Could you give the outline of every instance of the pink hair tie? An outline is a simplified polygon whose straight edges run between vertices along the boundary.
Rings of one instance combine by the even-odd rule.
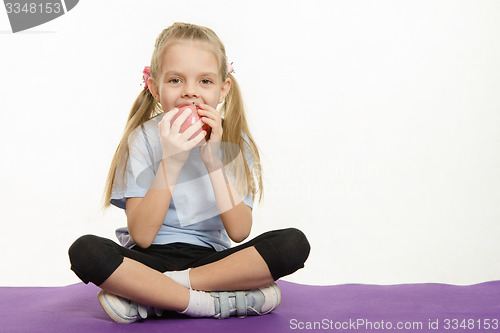
[[[233,63],[231,62],[230,64],[229,61],[227,61],[227,73],[229,74],[234,73],[234,69],[232,65]]]
[[[147,90],[148,88],[148,82],[147,84],[148,79],[150,76],[150,66],[145,66],[143,72],[144,89]]]

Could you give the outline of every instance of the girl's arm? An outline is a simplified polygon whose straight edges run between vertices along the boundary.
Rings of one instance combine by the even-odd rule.
[[[127,226],[130,235],[135,244],[142,248],[146,248],[151,245],[162,225],[168,210],[171,200],[173,191],[183,164],[170,162],[163,159],[160,164],[151,186],[146,194],[144,198],[138,197],[126,199]]]
[[[146,248],[150,246],[154,240],[163,223],[171,201],[173,191],[182,168],[189,156],[190,150],[203,140],[206,133],[202,131],[193,138],[189,139],[202,127],[201,121],[199,121],[180,134],[180,127],[192,111],[187,108],[171,125],[171,120],[179,109],[174,109],[166,113],[158,125],[163,153],[163,157],[152,183],[144,198],[128,198],[126,201],[127,223],[128,230],[131,237],[135,244],[142,248]]]
[[[202,116],[202,121],[212,128],[209,141],[200,149],[202,159],[208,171],[211,183],[213,188],[217,206],[220,216],[228,235],[234,242],[239,243],[246,239],[250,233],[252,224],[252,210],[243,202],[234,185],[228,178],[222,162],[219,157],[219,149],[223,132],[221,115],[216,109],[206,104],[200,104],[201,109],[198,110],[199,115]]]
[[[221,160],[213,160],[206,165],[208,170],[211,183],[213,188],[217,206],[221,219],[230,239],[236,243],[240,243],[248,237],[251,231],[252,223],[252,209],[243,202],[233,183],[228,178]]]

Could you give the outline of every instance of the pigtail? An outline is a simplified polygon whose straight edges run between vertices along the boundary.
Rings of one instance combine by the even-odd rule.
[[[260,161],[260,157],[258,149],[249,130],[248,124],[246,119],[244,106],[240,88],[234,76],[227,74],[231,81],[231,88],[221,108],[224,121],[222,141],[234,143],[239,149],[231,149],[229,145],[225,145],[224,154],[224,162],[228,167],[229,171],[235,176],[235,185],[240,195],[245,196],[250,192],[255,199],[258,192],[258,201],[262,201],[263,193],[262,171]],[[249,154],[253,161],[253,169],[251,173],[248,163],[240,153]],[[228,163],[233,160],[235,163]]]
[[[128,139],[129,135],[136,128],[142,124],[162,112],[156,101],[148,89],[143,89],[138,96],[135,101],[128,116],[123,135],[114,154],[105,184],[105,188],[102,205],[104,209],[109,206],[112,191],[114,186],[120,186],[124,184],[126,166],[129,154]]]

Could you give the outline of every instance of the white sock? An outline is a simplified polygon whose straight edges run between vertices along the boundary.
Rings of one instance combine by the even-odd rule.
[[[191,289],[190,279],[189,276],[189,271],[192,269],[190,268],[187,269],[182,271],[169,271],[162,273],[173,280],[179,284],[189,289]]]
[[[190,298],[188,306],[185,310],[179,313],[187,315],[193,317],[211,317],[215,316],[215,309],[214,298],[207,292],[191,290],[190,288]]]

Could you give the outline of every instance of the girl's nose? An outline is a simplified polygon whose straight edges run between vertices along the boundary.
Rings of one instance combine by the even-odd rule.
[[[186,82],[183,87],[183,92],[182,90],[183,96],[184,97],[189,97],[191,96],[198,97],[198,92],[196,83],[192,82]]]

